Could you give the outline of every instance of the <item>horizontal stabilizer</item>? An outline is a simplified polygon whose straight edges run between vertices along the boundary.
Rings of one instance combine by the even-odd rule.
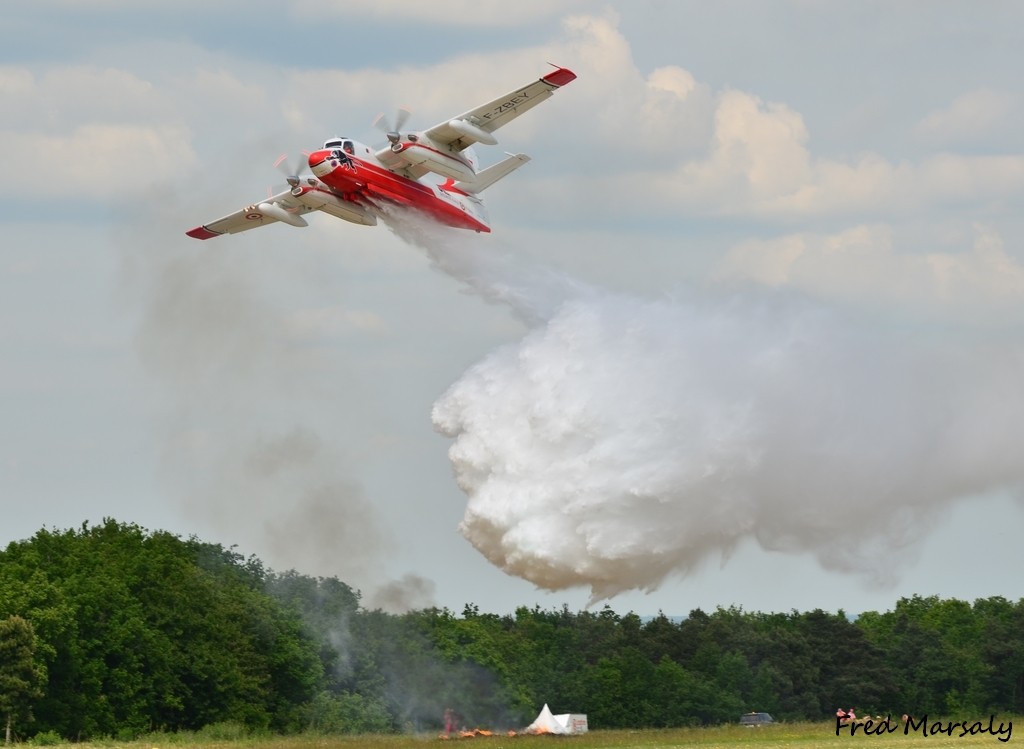
[[[476,194],[481,192],[529,161],[530,157],[524,154],[509,154],[507,158],[479,172],[472,183],[460,181],[454,186],[467,193]]]

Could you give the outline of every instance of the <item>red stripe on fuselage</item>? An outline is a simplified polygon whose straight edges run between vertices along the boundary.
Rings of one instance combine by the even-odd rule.
[[[468,196],[468,193],[456,187],[456,181],[450,177],[443,183],[438,185],[438,189],[445,192],[457,194],[463,196]]]
[[[373,163],[350,156],[356,167],[355,172],[341,165],[334,168],[328,173],[320,177],[321,181],[337,192],[353,199],[378,197],[403,206],[409,206],[427,214],[444,224],[458,228],[464,228],[482,232],[490,232],[490,228],[459,206],[438,197],[430,187],[418,181],[402,176]]]

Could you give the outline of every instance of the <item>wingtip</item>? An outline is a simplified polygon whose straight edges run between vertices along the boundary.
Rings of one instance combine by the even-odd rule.
[[[542,79],[549,84],[558,87],[566,85],[576,79],[576,74],[567,68],[555,66],[555,70],[542,77]]]
[[[212,231],[203,226],[199,226],[186,232],[187,236],[202,240],[204,240],[219,236],[220,234]]]

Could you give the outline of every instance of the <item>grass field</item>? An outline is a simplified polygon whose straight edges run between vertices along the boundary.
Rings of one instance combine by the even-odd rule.
[[[490,749],[666,749],[673,747],[692,747],[696,749],[751,749],[784,747],[788,749],[810,749],[848,747],[879,749],[952,749],[1000,748],[1016,742],[1013,736],[1006,743],[990,733],[960,737],[958,728],[951,736],[943,734],[925,736],[919,731],[904,735],[903,726],[889,735],[835,735],[834,722],[781,724],[755,729],[733,726],[685,729],[592,731],[585,735],[569,737],[539,736],[500,736],[445,740],[433,735],[377,735],[342,737],[324,737],[256,738],[225,741],[193,740],[183,736],[151,736],[147,740],[127,743],[76,744],[76,749],[335,749],[418,749],[463,746]],[[1012,718],[1001,718],[1005,726]],[[982,722],[987,726],[989,721],[986,715]],[[995,727],[1001,723],[997,717]]]

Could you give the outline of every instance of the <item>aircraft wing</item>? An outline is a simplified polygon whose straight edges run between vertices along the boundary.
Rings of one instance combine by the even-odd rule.
[[[314,210],[292,196],[289,189],[258,203],[250,205],[205,225],[199,226],[186,232],[188,236],[199,239],[208,239],[225,234],[232,234],[282,221],[295,226],[307,226],[306,220],[301,215]]]
[[[494,100],[432,127],[424,132],[436,144],[453,146],[456,150],[461,150],[477,142],[492,145],[497,142],[492,133],[517,117],[551,96],[555,90],[575,80],[576,74],[566,68],[557,68],[538,80],[516,89]]]

